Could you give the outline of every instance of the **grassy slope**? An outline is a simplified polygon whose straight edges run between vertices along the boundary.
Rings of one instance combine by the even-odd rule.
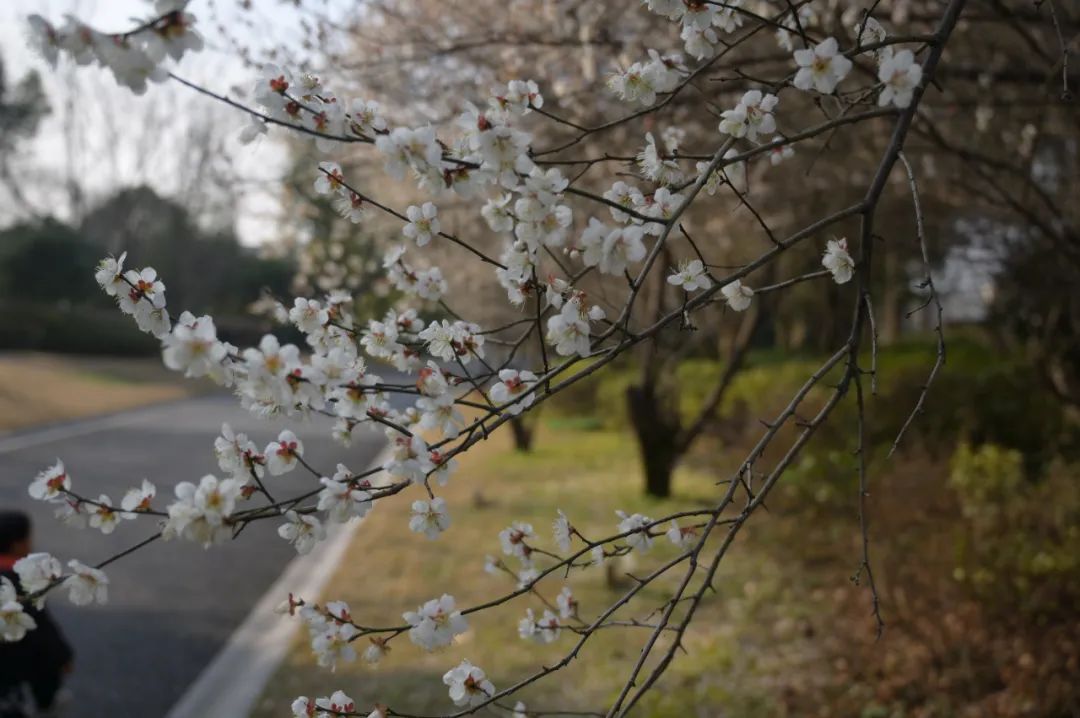
[[[445,591],[454,594],[459,606],[472,605],[511,588],[510,578],[483,573],[484,555],[499,553],[498,533],[511,519],[530,521],[542,538],[541,546],[553,548],[549,527],[558,507],[588,536],[614,532],[614,507],[656,516],[701,505],[718,491],[710,470],[683,469],[677,477],[678,498],[660,502],[642,499],[634,446],[624,434],[608,431],[585,432],[544,426],[533,455],[516,454],[502,431],[468,454],[444,495],[450,505],[454,524],[439,542],[431,542],[407,531],[407,501],[391,501],[375,510],[358,532],[354,547],[322,600],[347,600],[357,621],[368,624],[400,623],[400,614]],[[680,657],[645,706],[645,715],[716,715],[717,705],[737,716],[784,715],[783,696],[754,676],[791,663],[812,665],[817,658],[805,627],[812,608],[797,599],[810,589],[804,577],[781,565],[783,546],[748,551],[742,546],[730,553],[716,581],[717,593],[705,601]],[[440,675],[465,657],[484,668],[497,686],[505,686],[560,658],[576,641],[567,631],[551,646],[539,646],[518,639],[515,625],[527,608],[543,609],[537,598],[525,596],[472,620],[472,628],[452,648],[426,655],[403,636],[394,642],[391,656],[375,669],[360,662],[339,667],[335,675],[315,666],[303,634],[271,684],[255,716],[277,716],[296,695],[325,695],[341,687],[363,707],[378,701],[409,714],[441,712],[450,707]],[[538,708],[601,710],[616,692],[649,632],[643,629],[604,630],[590,640],[580,660],[538,689],[529,688],[520,696]],[[572,574],[568,583],[581,603],[581,614],[587,621],[626,590],[624,572],[645,572],[673,553],[671,547],[660,541],[651,553],[620,565],[613,588],[599,569]],[[665,600],[670,583],[649,590],[618,618],[644,618]],[[550,576],[540,586],[545,596],[552,600],[562,586],[561,576]],[[827,579],[847,592],[845,576],[835,575]],[[752,526],[738,542],[757,539]],[[759,523],[770,520],[764,512],[754,517]],[[829,671],[815,670],[826,681]],[[767,653],[755,649],[769,643]]]
[[[10,430],[122,410],[157,402],[181,398],[190,394],[194,383],[183,381],[163,368],[158,359],[122,359],[74,357],[33,353],[21,353],[0,356],[0,431]]]

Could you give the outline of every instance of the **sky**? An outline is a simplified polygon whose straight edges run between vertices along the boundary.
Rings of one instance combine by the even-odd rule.
[[[122,187],[147,182],[164,195],[175,195],[191,166],[191,131],[209,125],[212,135],[225,138],[225,151],[241,174],[241,196],[235,208],[237,233],[245,244],[258,245],[274,239],[277,213],[276,180],[284,172],[284,156],[278,143],[266,138],[250,146],[240,145],[235,136],[247,122],[243,114],[172,82],[152,86],[142,98],[117,85],[106,71],[95,68],[79,68],[63,63],[54,71],[27,45],[25,16],[34,12],[57,24],[70,12],[100,31],[116,32],[131,28],[136,19],[151,16],[154,5],[147,0],[5,0],[0,3],[0,51],[10,86],[31,69],[39,72],[52,110],[32,143],[23,143],[16,164],[31,214],[56,214],[68,220],[74,212],[66,188],[71,179],[88,194],[84,207]],[[192,0],[188,8],[196,17],[207,47],[169,68],[179,75],[220,93],[242,98],[254,83],[256,70],[245,65],[231,43],[247,46],[257,58],[266,58],[268,46],[300,47],[299,10],[281,0],[259,0],[253,12],[240,12],[238,0]],[[0,227],[27,215],[26,207],[15,202],[7,190],[0,190]],[[334,0],[314,0],[312,6],[335,5]]]

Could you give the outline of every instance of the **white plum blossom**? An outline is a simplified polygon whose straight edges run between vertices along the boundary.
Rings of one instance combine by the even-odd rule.
[[[775,167],[793,156],[795,152],[794,148],[791,143],[786,143],[773,146],[769,151],[769,157],[771,165]],[[786,139],[781,136],[773,136],[772,143],[782,142]]]
[[[410,205],[405,212],[408,222],[402,230],[405,237],[414,241],[419,248],[428,244],[434,236],[438,235],[441,229],[438,217],[438,210],[432,202],[426,202],[420,206]]]
[[[372,357],[382,359],[390,359],[403,347],[398,342],[399,334],[397,325],[394,323],[371,320],[361,338],[361,346]]]
[[[711,287],[712,283],[709,278],[703,263],[700,258],[680,263],[679,269],[672,273],[667,279],[668,284],[681,287],[686,291],[690,292]]]
[[[467,660],[463,660],[458,666],[450,670],[443,677],[443,683],[449,687],[449,695],[455,706],[461,707],[468,706],[476,706],[485,702],[495,694],[495,688],[482,669],[472,664]]]
[[[666,538],[675,546],[679,548],[688,548],[697,537],[697,529],[693,527],[680,527],[676,520],[672,520],[668,530],[665,534]]]
[[[664,16],[673,21],[679,21],[687,11],[683,0],[643,0],[649,11]]]
[[[546,340],[553,346],[560,356],[569,356],[575,354],[584,357],[588,355],[591,347],[589,321],[601,321],[604,317],[604,311],[596,305],[586,309],[584,292],[574,292],[570,299],[563,304],[559,313],[548,319]]]
[[[556,544],[563,553],[569,552],[571,548],[572,526],[561,509],[557,511],[557,516],[552,525],[553,534]]]
[[[11,581],[5,577],[0,577],[0,642],[14,642],[21,641],[25,636],[27,632],[35,629],[37,625],[33,617],[26,613],[23,606],[17,599],[17,592]]]
[[[519,590],[529,588],[540,578],[540,571],[534,566],[526,563],[523,568],[517,572],[517,587]]]
[[[440,300],[447,291],[449,286],[442,273],[440,267],[433,267],[418,273],[415,291],[416,295],[423,299],[435,302]]]
[[[297,297],[294,302],[294,306],[289,312],[289,318],[299,330],[307,334],[312,334],[321,331],[330,319],[328,310],[321,305],[319,301]]]
[[[491,387],[489,394],[491,400],[498,405],[502,405],[514,402],[507,407],[507,411],[513,415],[518,415],[534,403],[536,393],[529,390],[537,383],[538,378],[532,371],[524,370],[503,369],[499,373],[499,381]]]
[[[506,92],[493,98],[495,102],[500,109],[512,111],[521,114],[527,114],[533,108],[539,108],[543,106],[543,98],[535,81],[531,80],[510,80],[507,85]]]
[[[291,704],[291,708],[294,718],[334,718],[340,715],[352,714],[356,710],[356,705],[352,698],[339,689],[327,697],[321,697],[314,699],[303,696],[296,698]]]
[[[123,497],[121,501],[121,507],[125,513],[123,518],[134,518],[136,513],[148,511],[151,507],[150,505],[156,494],[156,487],[149,480],[143,479],[140,486],[128,490]]]
[[[584,357],[589,354],[591,345],[589,337],[589,327],[587,322],[580,318],[560,313],[549,318],[547,326],[547,342],[552,345],[560,356],[570,356],[575,354]]]
[[[442,151],[436,139],[434,127],[411,128],[399,127],[386,134],[380,134],[375,141],[376,148],[384,155],[386,172],[397,179],[403,179],[407,169],[411,168],[421,175],[427,172],[430,168],[438,165],[441,159]]]
[[[438,398],[446,395],[450,390],[449,383],[446,376],[434,361],[429,361],[427,365],[419,371],[416,386],[422,396],[433,398]]]
[[[470,135],[470,148],[482,157],[482,169],[494,175],[501,186],[507,189],[512,189],[518,185],[519,175],[527,175],[535,165],[528,156],[527,151],[532,138],[530,134],[505,126],[487,124],[483,129]]]
[[[123,264],[126,258],[126,251],[116,258],[110,257],[103,258],[99,263],[95,275],[95,280],[107,295],[115,297],[127,291],[128,286],[123,278]]]
[[[601,273],[611,275],[619,275],[625,272],[630,265],[641,261],[646,256],[646,248],[642,240],[645,231],[640,226],[627,226],[621,228],[617,228],[608,233],[600,247],[599,258],[597,265]]]
[[[620,180],[614,183],[610,189],[604,193],[603,197],[608,200],[628,209],[633,209],[643,204],[645,200],[640,190]],[[624,222],[631,220],[631,216],[625,212],[613,207],[608,209],[615,221]]]
[[[319,172],[314,184],[315,191],[320,194],[335,194],[344,191],[344,178],[341,168],[337,163],[331,162],[319,162]]]
[[[684,49],[690,55],[699,60],[703,59],[713,54],[719,38],[715,30],[711,27],[701,28],[694,25],[683,25],[680,36],[684,43]]]
[[[647,133],[645,145],[636,158],[642,177],[661,185],[676,185],[683,180],[683,173],[677,162],[673,159],[667,159],[663,158],[652,133]]]
[[[479,326],[472,323],[460,321],[450,322],[443,320],[439,322],[433,322],[417,334],[418,338],[425,342],[429,351],[433,356],[448,362],[457,360],[466,365],[475,357],[483,359],[485,339]]]
[[[158,278],[155,270],[149,266],[141,270],[127,270],[123,276],[123,282],[126,286],[116,293],[119,308],[124,313],[138,317],[141,312],[153,308],[161,308],[165,306],[165,286]]]
[[[447,512],[445,500],[439,497],[429,500],[417,500],[412,503],[409,526],[411,531],[424,534],[428,539],[435,539],[450,526],[450,518]]]
[[[387,436],[390,441],[391,454],[389,459],[383,464],[383,468],[391,475],[415,483],[422,483],[427,473],[433,469],[427,445],[421,437],[415,434],[411,435],[403,435],[395,429],[387,428]]]
[[[105,535],[112,534],[121,518],[134,518],[134,516],[126,512],[119,512],[115,510],[110,498],[102,493],[97,501],[88,507],[89,515],[89,527],[98,529]]]
[[[497,232],[508,232],[514,229],[514,218],[510,204],[513,199],[513,195],[506,193],[487,201],[480,212],[492,231]]]
[[[366,214],[366,205],[362,196],[350,190],[340,194],[334,201],[333,204],[339,215],[354,224],[360,223]]]
[[[363,653],[363,659],[369,664],[373,665],[377,664],[390,652],[390,648],[387,644],[386,639],[375,637],[369,637],[369,644]]]
[[[793,80],[793,85],[800,90],[808,90],[812,88],[823,94],[832,94],[838,83],[846,77],[852,68],[851,60],[839,53],[837,39],[830,37],[811,48],[797,50],[793,53],[795,61],[799,68]]]
[[[500,532],[499,537],[502,548],[504,554],[514,556],[524,561],[528,560],[532,550],[526,543],[526,539],[534,537],[533,527],[529,523],[515,522],[509,527]]]
[[[356,134],[369,136],[387,131],[387,124],[381,113],[381,105],[375,101],[358,98],[353,100],[350,109],[350,123],[352,131]]]
[[[47,553],[39,552],[30,554],[16,561],[13,568],[18,577],[22,590],[27,593],[35,593],[44,589],[62,576],[62,567],[58,559]]]
[[[167,507],[169,517],[165,523],[163,534],[165,538],[180,537],[203,544],[204,548],[224,540],[230,535],[230,526],[227,520],[234,510],[243,487],[234,479],[218,479],[212,475],[206,475],[196,485],[190,482],[181,482],[174,488],[177,501]]]
[[[551,643],[557,639],[561,630],[559,616],[549,610],[545,609],[543,614],[538,620],[531,608],[526,611],[526,617],[519,621],[518,631],[521,638],[544,644]]]
[[[295,511],[291,510],[286,513],[287,523],[279,526],[278,531],[279,536],[294,546],[298,554],[305,555],[309,553],[318,542],[325,539],[326,533],[325,529],[317,517],[311,515],[299,514]]]
[[[891,103],[899,108],[905,108],[910,105],[915,91],[922,79],[922,67],[914,62],[914,54],[909,50],[901,50],[884,59],[879,67],[878,78],[883,84],[883,88],[879,96],[878,104],[883,107]]]
[[[665,187],[660,187],[650,196],[645,198],[644,213],[658,220],[669,220],[683,202],[683,196],[678,193],[674,193]],[[643,226],[645,233],[658,236],[663,232],[664,226],[661,222],[649,222]]]
[[[719,131],[737,138],[746,138],[752,141],[757,141],[759,133],[764,134],[773,133],[776,129],[776,125],[773,110],[779,101],[776,95],[770,94],[764,94],[759,90],[750,90],[744,94],[734,109],[723,111]]]
[[[865,22],[855,24],[853,30],[860,47],[885,41],[887,37],[887,32],[884,26],[876,19],[872,17],[866,17]],[[877,60],[881,62],[893,54],[893,48],[890,44],[876,49],[874,53]]]
[[[438,398],[423,397],[417,400],[415,410],[420,412],[420,418],[416,425],[417,429],[438,431],[448,438],[454,438],[458,436],[461,430],[465,425],[465,419],[454,403],[453,394],[447,394]],[[396,475],[412,477],[412,481],[422,481],[422,477],[434,469],[430,460],[425,460],[417,454],[415,463],[406,464],[403,468],[405,473]]]
[[[566,619],[570,619],[576,617],[578,613],[578,603],[571,590],[568,586],[564,586],[556,598],[556,603],[561,618]]]
[[[352,473],[342,464],[338,464],[334,478],[321,477],[320,482],[325,487],[319,492],[317,509],[327,512],[327,520],[333,523],[344,523],[355,517],[363,518],[372,509],[372,501],[370,493],[357,485],[352,479]],[[366,486],[366,481],[360,484]]]
[[[62,461],[58,460],[54,465],[40,472],[31,483],[29,487],[29,495],[36,500],[55,502],[62,500],[71,487],[71,480]]]
[[[328,622],[321,631],[312,636],[311,643],[318,665],[335,670],[338,662],[353,662],[356,658],[356,652],[351,642],[359,633],[358,629],[349,623]]]
[[[244,433],[236,434],[228,423],[223,423],[221,431],[221,435],[215,439],[214,452],[220,469],[231,477],[245,484],[253,477],[261,479],[264,474],[266,465],[266,456],[259,452],[255,444]],[[245,358],[251,356],[248,352],[254,352],[261,360],[264,355],[257,350],[251,349],[245,351]],[[249,380],[256,369],[256,365],[248,360]],[[266,345],[266,338],[273,338],[269,335],[263,339],[262,345]],[[267,355],[268,361],[277,355]]]
[[[433,471],[429,474],[430,478],[434,479],[438,485],[444,486],[448,483],[449,479],[457,469],[457,461],[452,458],[448,458],[438,451],[433,449],[429,454],[429,460],[435,467]]]
[[[186,377],[194,378],[208,375],[218,381],[223,376],[220,364],[228,354],[228,348],[217,339],[216,329],[212,317],[204,316],[198,318],[188,315],[182,317],[172,328],[172,332],[162,339],[164,364],[174,371],[184,371]]]
[[[162,63],[167,57],[179,61],[187,51],[197,52],[203,49],[203,38],[194,28],[196,16],[183,11],[187,3],[178,0],[159,0],[156,4],[157,11],[165,16],[150,32],[142,33],[140,37],[144,43],[144,49],[149,57],[156,63]]]
[[[314,701],[305,696],[300,696],[293,701],[290,706],[293,714],[293,718],[313,718],[316,709]]]
[[[62,583],[68,592],[68,597],[71,603],[79,606],[88,605],[92,603],[105,604],[108,598],[108,588],[109,580],[103,571],[86,565],[76,560],[70,560],[68,566],[72,572]]]
[[[854,270],[854,262],[848,251],[846,237],[838,240],[829,240],[822,259],[822,264],[832,275],[837,284],[847,283],[852,278]]]
[[[403,618],[410,625],[409,636],[413,643],[429,651],[451,645],[454,637],[468,631],[468,624],[456,607],[454,598],[446,593],[439,598],[427,601],[415,611],[404,612]]]
[[[656,102],[657,94],[672,92],[678,85],[686,70],[679,55],[662,56],[655,50],[649,49],[649,61],[633,63],[627,70],[612,74],[607,81],[608,87],[624,101],[650,105]]]
[[[629,515],[622,511],[615,511],[620,520],[617,527],[620,533],[632,532],[625,539],[628,545],[632,548],[643,552],[648,551],[652,544],[652,538],[648,532],[647,527],[653,520],[639,513]]]
[[[352,713],[356,709],[355,701],[341,690],[337,690],[328,697],[318,698],[315,703],[316,707],[322,711],[330,711],[319,716],[324,715],[329,717],[347,713]]]
[[[737,312],[745,311],[751,305],[754,292],[751,288],[745,285],[738,278],[720,288],[721,292],[724,296],[728,306],[733,310]]]
[[[271,475],[278,476],[292,471],[297,465],[304,452],[303,444],[292,431],[283,430],[274,442],[269,443],[264,451],[267,469]]]

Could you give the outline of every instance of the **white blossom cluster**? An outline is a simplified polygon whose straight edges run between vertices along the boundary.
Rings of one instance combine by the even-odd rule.
[[[165,284],[153,268],[125,269],[126,254],[101,260],[95,274],[98,284],[142,330],[160,339],[164,365],[191,378],[207,377],[234,392],[242,406],[259,417],[284,417],[298,423],[316,414],[333,417],[333,437],[346,446],[362,427],[385,433],[387,450],[382,464],[360,474],[339,463],[330,477],[312,467],[298,434],[287,428],[264,445],[224,424],[212,447],[221,472],[175,485],[162,506],[155,485],[144,479],[115,503],[106,494],[92,500],[77,493],[62,461],[44,470],[29,484],[30,497],[56,505],[56,516],[68,525],[112,533],[127,520],[157,520],[163,537],[212,546],[231,539],[248,522],[269,517],[278,522],[278,535],[303,556],[325,539],[330,525],[363,519],[377,502],[400,493],[407,496],[409,530],[434,541],[452,527],[447,501],[437,494],[458,468],[454,457],[488,432],[487,424],[466,418],[478,405],[499,423],[520,415],[549,397],[558,368],[604,355],[627,322],[607,314],[603,293],[586,294],[580,278],[589,273],[629,284],[627,313],[648,270],[656,266],[687,307],[721,298],[731,312],[745,312],[768,287],[751,288],[740,271],[723,278],[701,253],[665,268],[659,253],[695,196],[729,191],[742,203],[750,192],[749,162],[759,154],[776,167],[794,155],[791,92],[842,103],[855,57],[873,43],[879,105],[908,108],[924,78],[912,50],[893,48],[881,23],[867,17],[855,48],[843,52],[834,36],[813,43],[788,23],[816,21],[811,8],[787,6],[776,39],[791,57],[788,79],[746,90],[734,104],[720,109],[711,155],[684,156],[685,129],[650,125],[627,172],[589,194],[535,148],[532,124],[551,116],[537,82],[518,78],[470,103],[446,126],[395,126],[374,99],[337,97],[317,76],[274,65],[264,66],[251,94],[256,107],[239,140],[248,143],[279,124],[300,132],[328,154],[351,142],[377,154],[388,177],[413,181],[425,199],[398,211],[370,196],[364,178],[329,159],[312,169],[313,188],[356,225],[382,211],[401,223],[400,240],[382,256],[382,271],[403,300],[381,316],[359,317],[349,292],[334,290],[272,306],[270,313],[304,336],[293,345],[266,333],[256,346],[240,348],[219,337],[213,317],[168,313]],[[551,526],[556,551],[544,550],[532,525],[517,521],[499,532],[502,558],[488,557],[487,571],[509,573],[515,586],[505,600],[527,593],[543,601],[541,609],[527,608],[517,625],[518,637],[539,645],[555,644],[564,633],[589,631],[569,584],[549,602],[538,586],[557,569],[589,569],[615,556],[647,553],[660,538],[687,555],[701,548],[706,524],[618,511],[614,537],[589,542],[560,510]],[[168,76],[163,63],[203,44],[182,0],[157,0],[157,15],[127,34],[101,34],[71,18],[59,29],[36,15],[29,19],[37,46],[52,63],[63,53],[79,64],[100,63],[136,94]],[[317,662],[330,670],[361,655],[377,664],[400,634],[425,651],[445,649],[472,629],[466,617],[483,607],[460,607],[452,595],[433,590],[436,597],[401,615],[406,625],[375,628],[353,621],[349,606],[337,600],[320,606],[291,598],[283,609],[304,621]],[[429,262],[432,245],[468,249],[489,265],[512,310],[530,314],[544,361],[529,368],[500,363],[497,331],[456,315],[446,302],[453,273]],[[35,553],[15,563],[19,586],[0,580],[0,639],[16,642],[36,625],[25,609],[61,586],[74,604],[105,603],[110,582],[100,568]],[[648,10],[677,24],[685,53],[699,61],[714,57],[750,16],[740,0],[725,3],[643,0]],[[695,75],[681,55],[655,50],[606,79],[610,92],[641,114],[680,91]],[[480,708],[502,697],[482,669],[465,660],[442,676],[449,698],[460,709]],[[496,260],[450,233],[439,217],[451,199],[466,201],[500,243]],[[340,689],[328,697],[299,698],[291,705],[294,716],[360,714],[355,702]],[[820,264],[837,284],[849,283],[858,269],[844,238],[827,241]],[[312,489],[295,500],[276,501],[277,478],[298,470],[311,473]],[[368,363],[389,367],[406,378],[386,382]],[[578,195],[604,206],[595,215],[579,211]],[[404,409],[387,400],[391,391],[410,397]],[[377,705],[368,718],[385,718],[389,709]],[[518,702],[513,715],[529,714]]]
[[[116,34],[100,33],[69,14],[63,27],[56,27],[39,15],[30,15],[29,21],[33,43],[50,65],[55,66],[60,52],[69,56],[79,65],[98,65],[111,71],[118,84],[125,86],[136,94],[144,94],[149,83],[157,83],[168,79],[168,73],[163,65],[168,58],[179,61],[186,52],[202,50],[203,40],[194,27],[196,18],[185,10],[189,0],[155,0],[153,17],[131,32]]]

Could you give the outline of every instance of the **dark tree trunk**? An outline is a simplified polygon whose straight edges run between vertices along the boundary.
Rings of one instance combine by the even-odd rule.
[[[672,413],[656,394],[655,385],[648,384],[643,386],[630,386],[627,390],[627,400],[630,419],[638,444],[645,473],[645,490],[648,495],[663,498],[671,495],[673,471],[679,459],[677,446],[680,427],[677,413]]]
[[[512,418],[509,422],[514,442],[514,449],[520,452],[527,452],[531,451],[534,437],[534,427],[530,426],[521,416]]]

